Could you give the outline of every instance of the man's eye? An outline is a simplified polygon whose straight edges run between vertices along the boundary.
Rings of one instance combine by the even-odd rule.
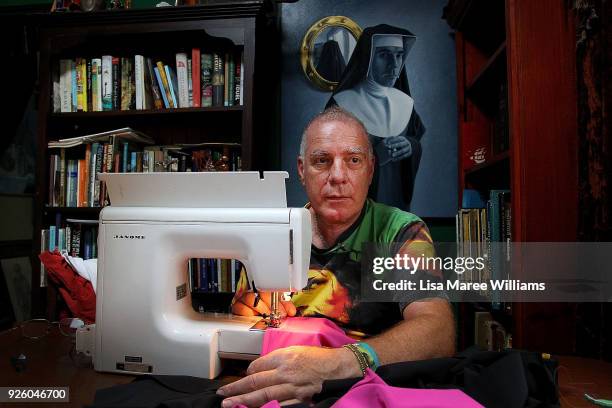
[[[353,164],[358,164],[362,162],[361,158],[357,157],[352,157],[351,156],[350,161]]]
[[[327,163],[328,159],[326,158],[316,158],[314,161],[315,164],[323,164]]]

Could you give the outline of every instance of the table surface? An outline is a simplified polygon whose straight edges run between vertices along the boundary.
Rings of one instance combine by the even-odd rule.
[[[48,403],[31,404],[38,407],[65,407],[70,406],[79,407],[92,403],[96,390],[130,382],[136,377],[129,375],[99,373],[93,370],[90,361],[79,358],[74,352],[72,338],[62,335],[55,326],[45,337],[38,340],[31,340],[23,337],[20,328],[0,332],[0,386],[70,386],[70,403],[58,404]],[[560,364],[559,373],[561,407],[595,407],[585,400],[582,394],[586,392],[598,398],[612,399],[612,363],[577,357],[563,356],[558,358]],[[18,373],[11,364],[10,357],[24,354],[27,358],[27,368]],[[235,378],[235,370],[223,376],[229,381]],[[27,404],[19,404],[15,406],[23,407]]]

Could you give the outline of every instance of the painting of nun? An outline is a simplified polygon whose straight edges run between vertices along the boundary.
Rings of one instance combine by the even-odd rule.
[[[368,195],[375,200],[408,211],[411,203],[415,181],[421,157],[421,140],[425,132],[425,128],[415,108],[415,103],[411,96],[406,69],[407,56],[417,38],[410,31],[384,24],[366,28],[359,39],[340,80],[326,107],[337,105],[352,113],[363,122],[369,134],[375,154],[377,163],[373,181]]]

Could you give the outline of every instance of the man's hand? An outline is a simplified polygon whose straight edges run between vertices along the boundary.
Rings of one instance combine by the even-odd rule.
[[[389,149],[389,153],[392,161],[397,161],[406,159],[412,155],[412,147],[409,140],[403,136],[394,136],[392,137],[388,137],[384,139],[385,146]]]
[[[260,292],[260,298],[255,307],[255,294],[252,292],[246,292],[244,296],[236,301],[232,306],[232,313],[237,315],[246,316],[269,315],[271,311],[270,305],[271,305],[271,292]],[[286,301],[280,300],[278,308],[282,316],[295,316],[296,312],[296,308],[291,301]]]
[[[294,399],[302,401],[307,401],[315,394],[321,391],[323,380],[360,377],[361,373],[358,362],[350,350],[343,348],[327,348],[303,346],[294,346],[276,350],[252,362],[247,370],[247,376],[233,383],[228,384],[218,389],[217,394],[227,397],[221,405],[225,408],[240,404],[250,406],[259,406],[273,400],[284,401]]]

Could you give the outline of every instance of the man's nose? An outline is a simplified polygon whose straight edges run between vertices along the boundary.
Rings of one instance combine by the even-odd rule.
[[[335,159],[330,169],[329,179],[330,183],[338,184],[346,182],[347,178],[347,169],[345,164],[342,159]]]

